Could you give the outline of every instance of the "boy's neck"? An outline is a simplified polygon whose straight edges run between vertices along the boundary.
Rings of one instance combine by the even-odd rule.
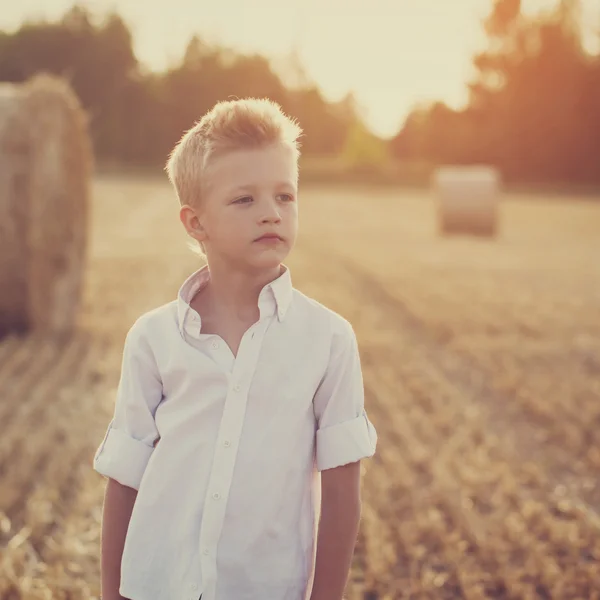
[[[233,269],[229,266],[224,268],[211,262],[209,265],[210,277],[204,291],[203,305],[212,315],[233,317],[242,321],[254,321],[258,310],[258,297],[263,287],[280,276],[284,270],[283,264],[271,269],[253,272]]]

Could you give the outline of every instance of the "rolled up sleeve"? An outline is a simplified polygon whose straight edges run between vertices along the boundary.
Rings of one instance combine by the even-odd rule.
[[[314,397],[314,408],[317,421],[316,444],[316,455],[317,469],[320,471],[351,463],[374,455],[377,442],[377,432],[367,416],[364,404],[364,387],[358,346],[355,334],[349,322],[342,320],[337,326],[332,339],[331,353],[327,370]]]
[[[162,386],[154,356],[139,319],[129,331],[125,339],[120,378],[116,395],[114,414],[103,439],[95,454],[93,462],[94,470],[106,477],[112,478],[122,484],[137,490],[149,460],[154,450],[154,442],[159,437],[154,418],[155,412],[162,398]]]

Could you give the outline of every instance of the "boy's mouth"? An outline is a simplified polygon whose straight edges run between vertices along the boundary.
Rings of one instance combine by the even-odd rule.
[[[256,239],[255,241],[283,241],[283,238],[277,234],[273,233],[267,233],[262,236]]]

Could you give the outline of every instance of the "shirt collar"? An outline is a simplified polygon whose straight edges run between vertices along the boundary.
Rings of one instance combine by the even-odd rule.
[[[283,271],[277,278],[264,286],[259,295],[258,303],[261,313],[261,317],[270,310],[276,313],[279,321],[283,321],[291,303],[293,295],[293,289],[290,270],[286,265],[282,265]],[[208,265],[204,266],[193,273],[185,280],[178,291],[177,302],[178,327],[183,336],[186,317],[190,309],[190,302],[201,287],[207,284],[210,277]]]

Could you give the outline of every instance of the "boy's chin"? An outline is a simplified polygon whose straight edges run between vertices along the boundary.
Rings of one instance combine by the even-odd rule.
[[[246,260],[252,268],[259,269],[264,269],[266,270],[278,267],[287,257],[289,252],[274,252],[262,253],[258,256],[247,257]]]

